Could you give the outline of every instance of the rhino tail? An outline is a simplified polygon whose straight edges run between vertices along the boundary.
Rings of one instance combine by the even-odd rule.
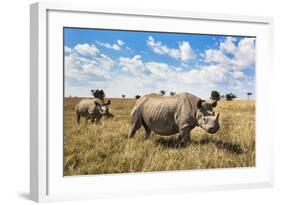
[[[79,112],[78,105],[76,105],[75,108],[75,113],[78,114]]]

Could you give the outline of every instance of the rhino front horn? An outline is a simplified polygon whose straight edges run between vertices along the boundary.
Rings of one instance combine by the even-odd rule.
[[[219,112],[216,116],[216,120],[220,119],[219,118],[220,113]]]

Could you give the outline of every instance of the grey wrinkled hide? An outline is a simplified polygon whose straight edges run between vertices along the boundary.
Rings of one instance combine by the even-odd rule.
[[[99,123],[102,116],[111,117],[113,117],[113,114],[109,112],[108,105],[110,104],[110,100],[106,103],[103,101],[99,99],[95,98],[96,99],[83,99],[76,105],[75,109],[77,117],[77,123],[80,123],[80,120],[81,116],[85,118],[86,118],[86,124],[88,120],[91,119],[91,122]]]
[[[131,113],[132,124],[128,136],[129,138],[134,136],[135,132],[143,125],[145,132],[143,137],[148,138],[152,130],[155,134],[163,135],[171,135],[179,133],[179,144],[185,144],[190,142],[190,131],[197,126],[199,126],[210,133],[216,133],[219,129],[219,114],[215,115],[213,108],[217,106],[217,102],[208,103],[193,95],[188,93],[183,93],[172,96],[161,96],[157,94],[149,94],[138,99]]]

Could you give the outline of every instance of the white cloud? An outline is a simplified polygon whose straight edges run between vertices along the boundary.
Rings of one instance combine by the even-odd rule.
[[[208,66],[197,69],[193,69],[189,71],[184,73],[182,76],[182,78],[187,84],[192,85],[203,84],[207,85],[219,83],[224,82],[227,80],[229,80],[229,73],[223,68],[218,66],[212,65],[210,66]]]
[[[136,55],[132,58],[122,57],[119,58],[119,65],[123,71],[128,71],[132,74],[137,75],[141,73],[145,69],[144,66],[143,61],[142,63],[141,57],[140,55]]]
[[[179,48],[170,48],[166,45],[163,45],[162,42],[158,41],[155,41],[153,37],[151,36],[149,36],[147,40],[147,44],[152,50],[154,52],[157,54],[162,55],[167,55],[173,58],[184,61],[187,61],[194,58],[194,53],[189,43],[189,42],[184,41],[179,43]]]
[[[97,44],[104,47],[118,51],[120,51],[122,46],[126,43],[119,39],[115,42],[117,43],[109,44],[111,43],[106,43],[98,41],[96,41]]]
[[[164,63],[154,62],[153,61],[145,64],[146,69],[149,70],[150,74],[151,77],[155,79],[166,79],[173,76],[170,75],[172,74],[172,70],[169,66],[169,65]]]
[[[121,40],[117,40],[117,44],[120,46],[124,45],[125,43]]]
[[[234,54],[236,59],[235,60],[236,64],[241,68],[244,68],[253,67],[255,63],[255,43],[253,38],[244,38],[239,42],[237,51]]]
[[[205,52],[205,60],[208,62],[214,62],[219,63],[224,65],[229,63],[232,60],[229,58],[220,50],[207,49]]]
[[[240,77],[240,79],[244,77],[245,77],[244,73],[240,71],[235,71],[232,73],[234,78],[237,79],[239,79]]]
[[[103,42],[96,41],[98,45],[111,49],[118,51],[120,51],[120,46],[116,44],[103,43]]]
[[[100,53],[100,52],[94,45],[84,44],[77,44],[73,49],[69,48],[65,56],[65,72],[66,80],[68,85],[75,85],[86,84],[91,80],[96,80],[98,81],[112,78],[110,77],[110,71],[114,64],[114,61],[104,54]]]
[[[236,43],[236,38],[232,37],[226,37],[225,41],[221,42],[219,46],[220,50],[221,50],[225,51],[229,53],[233,53],[236,52],[237,48],[234,43],[235,41]]]
[[[95,45],[91,44],[93,45],[90,45],[86,43],[84,44],[78,44],[74,47],[75,51],[79,53],[80,55],[85,56],[92,56],[97,54],[98,52],[99,54],[99,49],[96,48]]]
[[[207,97],[209,96],[212,89],[217,90],[223,94],[227,93],[232,92],[236,94],[241,98],[245,97],[245,93],[250,91],[254,91],[254,80],[251,76],[246,76],[243,72],[239,71],[234,71],[221,66],[222,65],[208,65],[210,66],[205,66],[182,73],[182,80],[187,84],[191,91],[195,93],[200,90],[202,96]]]
[[[220,42],[219,49],[209,49],[205,51],[205,61],[207,62],[211,62],[220,64],[233,69],[240,70],[251,68],[254,68],[255,64],[255,40],[252,38],[243,38],[239,41],[237,45],[234,43],[238,40],[237,39],[232,37],[227,37],[224,41]]]
[[[180,56],[181,60],[186,61],[194,58],[194,54],[192,49],[189,43],[190,42],[182,42],[182,44],[181,42],[179,46],[180,52]]]
[[[144,63],[140,55],[136,55],[132,58],[120,57],[119,60],[119,65],[123,71],[127,71],[129,73],[134,75],[135,76],[149,76],[151,80],[156,79],[161,79],[166,80],[164,79],[169,78],[173,77],[176,72],[180,72],[182,68],[171,66],[165,63],[157,62],[153,61],[145,62]]]
[[[64,46],[64,49],[65,53],[69,53],[73,50],[72,49],[66,46]]]

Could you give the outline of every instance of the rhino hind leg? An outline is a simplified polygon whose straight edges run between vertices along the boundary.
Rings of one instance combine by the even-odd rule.
[[[77,123],[80,124],[80,120],[81,116],[79,113],[76,113],[77,117]]]
[[[181,129],[179,133],[179,136],[177,146],[179,149],[182,145],[183,147],[189,145],[191,140],[190,139],[190,133],[191,129],[188,127],[184,127],[186,128]]]
[[[133,122],[131,126],[131,128],[128,135],[128,138],[132,138],[135,134],[137,130],[141,127],[142,123],[138,121],[134,122]]]
[[[128,135],[128,138],[132,138],[135,134],[138,129],[142,126],[142,119],[140,114],[135,110],[134,110],[132,114],[132,119],[131,128]]]

